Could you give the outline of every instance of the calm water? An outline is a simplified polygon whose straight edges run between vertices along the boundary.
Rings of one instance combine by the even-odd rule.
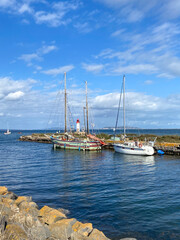
[[[0,135],[0,185],[4,185],[19,195],[28,195],[32,196],[34,201],[41,207],[46,204],[52,207],[59,208],[64,208],[70,210],[70,217],[74,217],[81,221],[93,222],[93,226],[101,230],[110,238],[114,240],[118,240],[122,237],[128,236],[137,237],[138,240],[145,239],[180,239],[180,157],[162,156],[142,157],[123,155],[105,150],[100,153],[87,153],[76,151],[53,150],[51,144],[47,144],[24,142],[17,141],[19,134],[14,132],[8,136]],[[26,134],[29,132],[22,132]]]

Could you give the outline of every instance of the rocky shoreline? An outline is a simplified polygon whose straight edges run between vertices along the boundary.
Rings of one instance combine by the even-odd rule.
[[[32,201],[32,197],[26,196],[18,196],[14,193],[10,191],[4,186],[0,186],[0,239],[3,240],[110,240],[102,232],[97,229],[93,227],[91,223],[82,223],[74,218],[67,218],[68,211],[63,209],[54,209],[47,206],[42,207],[39,211],[37,204]],[[123,240],[135,240],[137,239],[131,238],[124,238]]]

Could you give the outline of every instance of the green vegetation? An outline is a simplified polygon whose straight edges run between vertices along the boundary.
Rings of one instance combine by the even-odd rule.
[[[112,139],[110,138],[114,135],[104,134],[106,133],[99,133],[101,134],[97,134],[96,136],[101,139],[107,139],[105,140]]]
[[[151,134],[144,134],[140,135],[136,134],[127,134],[127,138],[130,140],[135,140],[144,141],[146,139],[148,141],[153,141],[157,136],[156,142],[159,143],[167,142],[168,143],[180,143],[180,136],[176,135],[169,135],[159,136]],[[47,134],[41,133],[33,133],[32,136],[35,137],[42,137],[46,135],[50,136],[53,135],[64,135],[61,133],[62,134],[56,133],[45,133]],[[102,133],[96,135],[98,138],[106,140],[110,140],[113,135]],[[81,135],[74,133],[74,137],[86,138],[86,136]],[[122,135],[120,134],[116,135],[116,136],[121,138]]]
[[[170,143],[180,143],[180,136],[176,135],[169,135],[159,136],[151,134],[144,134],[140,135],[136,134],[127,134],[127,138],[130,140],[135,140],[144,141],[146,139],[148,141],[153,141],[157,136],[156,142],[161,143],[165,142]],[[106,133],[100,133],[102,134],[97,134],[96,136],[101,139],[106,139],[104,140],[112,139],[110,138],[114,135],[104,134]],[[123,135],[119,134],[115,136],[122,138],[120,137]]]

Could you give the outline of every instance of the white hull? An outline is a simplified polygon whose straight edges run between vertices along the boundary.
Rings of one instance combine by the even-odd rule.
[[[130,147],[126,145],[122,144],[114,144],[114,150],[119,153],[133,155],[149,156],[152,156],[154,153],[154,148],[150,146],[134,147]]]
[[[8,129],[7,132],[4,133],[4,135],[7,135],[11,134],[11,133]]]

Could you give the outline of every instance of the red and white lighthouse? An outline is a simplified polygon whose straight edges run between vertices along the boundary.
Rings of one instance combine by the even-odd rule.
[[[79,134],[80,130],[80,123],[79,119],[77,119],[76,124],[76,132],[78,132]]]

